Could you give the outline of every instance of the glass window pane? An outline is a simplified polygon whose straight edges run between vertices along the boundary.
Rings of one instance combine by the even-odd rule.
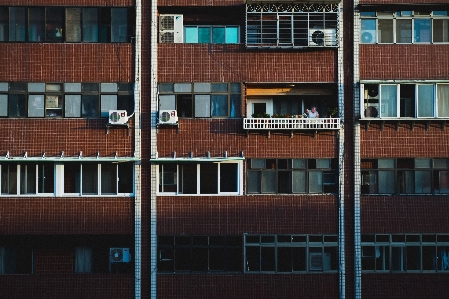
[[[162,93],[173,93],[174,91],[174,84],[170,83],[166,83],[162,84],[158,84],[159,92]]]
[[[64,88],[65,92],[81,92],[81,83],[64,83]]]
[[[238,27],[226,27],[225,32],[225,43],[234,43],[232,44],[238,43]]]
[[[89,118],[93,118],[98,117],[98,96],[94,95],[83,95],[82,98],[82,117]]]
[[[309,193],[322,193],[323,191],[322,172],[320,171],[312,171],[310,172],[309,173]]]
[[[9,24],[9,40],[12,41],[25,41],[26,31],[25,32],[26,24],[26,8],[22,7],[10,7]]]
[[[437,191],[437,193],[444,194],[448,194],[449,192],[449,171],[440,171],[438,172],[439,178],[439,188]]]
[[[211,86],[211,91],[214,92],[227,92],[228,90],[228,84],[226,83],[212,83]]]
[[[362,19],[361,22],[361,36],[360,38],[362,43],[376,43],[376,20],[374,19]]]
[[[28,108],[28,117],[44,117],[44,95],[29,95]]]
[[[28,37],[28,41],[35,42],[39,42],[44,40],[45,33],[44,28],[44,16],[45,16],[43,7],[32,7],[34,8],[29,8],[29,14]]]
[[[64,11],[62,7],[45,7],[46,13],[46,36],[45,40],[52,42],[62,42],[64,18]]]
[[[194,105],[195,117],[210,117],[211,115],[210,99],[210,95],[195,95],[194,100],[195,98]]]
[[[415,171],[415,189],[415,193],[420,194],[430,194],[431,192],[431,172],[429,171]]]
[[[100,86],[100,91],[103,92],[117,92],[118,88],[118,87],[117,83],[101,83]]]
[[[39,164],[38,165],[38,193],[54,193],[54,187],[55,183],[54,178],[54,164],[52,163],[41,163]]]
[[[408,19],[402,20],[397,19],[396,22],[396,43],[411,43],[412,41],[412,20]]]
[[[213,35],[212,36],[213,40],[212,41],[213,43],[220,44],[225,42],[225,28],[223,27],[214,27],[212,30]]]
[[[116,194],[117,192],[117,164],[108,163],[104,163],[102,164],[101,165],[101,194]]]
[[[293,171],[292,174],[292,192],[295,193],[305,193],[306,191],[306,182],[307,184],[306,176],[306,172],[304,171]]]
[[[175,83],[174,86],[174,92],[191,92],[192,90],[192,84],[190,83]]]
[[[45,92],[45,83],[28,83],[28,92]]]
[[[9,17],[8,18],[9,11],[9,7],[5,7],[7,6],[3,7],[0,7],[0,41],[8,41],[9,39],[8,25]]]
[[[185,43],[198,43],[198,28],[196,27],[185,27]]]
[[[111,42],[126,42],[127,40],[128,33],[127,18],[127,9],[125,8],[111,8]]]
[[[48,117],[62,117],[62,105],[61,96],[57,96],[47,95],[45,98],[45,115]]]
[[[80,193],[80,164],[75,162],[71,163],[70,162],[68,163],[64,163],[64,193]]]
[[[67,117],[80,117],[81,115],[81,95],[65,95],[64,116]]]
[[[431,42],[431,20],[429,19],[414,19],[414,42],[418,42],[429,43]]]
[[[194,92],[199,93],[197,92],[202,92],[207,93],[211,91],[211,83],[194,83]]]
[[[96,164],[82,164],[82,194],[97,194],[98,192],[98,165]]]
[[[8,92],[9,88],[8,87],[8,83],[4,82],[0,82],[0,91],[4,92]]]
[[[117,95],[101,95],[101,117],[108,117],[109,115],[109,110],[116,110],[117,108]]]
[[[220,192],[238,192],[238,164],[236,163],[221,163],[220,166]]]
[[[275,271],[275,248],[273,247],[261,247],[261,271]]]
[[[162,110],[175,110],[176,108],[176,100],[175,95],[159,95],[159,109]]]
[[[1,193],[4,194],[17,194],[17,164],[15,163],[9,163],[1,165]]]
[[[378,22],[378,42],[381,43],[393,43],[393,20],[391,19],[379,19]]]
[[[98,17],[98,9],[96,8],[83,8],[82,12],[83,20],[83,41],[86,42],[98,42],[98,24],[99,26]]]
[[[213,163],[209,163],[207,164],[200,164],[200,194],[217,194],[218,192],[218,164]]]
[[[317,169],[321,168],[328,169],[330,168],[330,159],[316,159],[316,167]]]
[[[134,182],[133,179],[134,167],[132,162],[127,162],[129,163],[118,163],[118,192],[121,193],[133,193]],[[174,183],[176,184],[176,180]]]
[[[378,168],[394,168],[395,166],[395,160],[393,159],[378,159]]]
[[[36,192],[36,164],[24,164],[20,165],[20,194],[35,194]]]
[[[262,171],[261,176],[261,192],[264,193],[275,193],[276,173],[275,171]]]
[[[9,116],[12,117],[24,117],[27,115],[26,102],[27,100],[25,95],[23,94],[10,94],[9,97]]]
[[[415,161],[415,168],[430,168],[431,166],[431,159],[425,158],[416,158]]]
[[[8,95],[4,94],[0,94],[0,117],[4,117],[8,116]]]
[[[211,41],[210,33],[211,29],[210,27],[199,27],[198,30],[198,43],[210,43]]]
[[[212,95],[211,99],[212,101],[211,106],[212,104],[212,116],[228,116],[228,96],[226,95]]]
[[[434,90],[434,86],[432,85],[418,85],[418,93],[417,97],[418,107],[418,117],[433,117],[434,115],[434,105],[435,101]]]
[[[81,42],[81,8],[68,8],[67,7],[66,12],[65,36],[67,42]]]
[[[260,193],[261,191],[261,172],[259,171],[249,171],[247,175],[247,192],[250,193]]]
[[[241,98],[240,94],[232,94],[230,97],[230,106],[231,104],[230,111],[230,117],[233,118],[238,118],[242,117],[241,106]]]
[[[395,85],[380,85],[381,95],[381,100],[380,98],[381,104],[381,109],[380,113],[381,117],[397,117],[397,86]]]
[[[433,41],[434,43],[443,42],[449,42],[449,20],[447,19],[440,20],[438,19],[434,19],[433,22]]]
[[[378,174],[378,185],[379,193],[382,194],[391,194],[395,193],[395,182],[394,171],[379,171]]]
[[[437,91],[438,113],[438,117],[449,117],[449,84],[437,84]]]

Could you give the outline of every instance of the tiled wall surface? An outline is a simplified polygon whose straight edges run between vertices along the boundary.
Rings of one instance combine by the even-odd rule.
[[[215,234],[241,234],[245,233],[264,234],[337,234],[338,230],[337,197],[330,195],[299,195],[295,196],[267,195],[255,195],[253,196],[237,196],[233,197],[223,196],[201,196],[197,197],[185,196],[158,196],[157,201],[158,221],[157,226],[158,234],[196,234],[200,235]]]
[[[56,156],[60,156],[63,150],[65,157],[78,157],[81,150],[84,157],[95,157],[98,151],[101,157],[113,157],[116,151],[118,157],[132,157],[134,153],[133,146],[133,129],[128,130],[124,127],[110,128],[108,135],[106,130],[107,118],[101,119],[66,119],[62,118],[54,119],[23,119],[0,119],[0,155],[5,156],[8,150],[11,157],[23,156],[26,150],[28,157],[38,156],[39,158],[45,151],[47,157]],[[133,122],[131,118],[131,128]]]
[[[425,196],[376,196],[361,196],[361,221],[362,233],[384,233],[388,234],[393,233],[448,233],[449,221],[448,212],[448,204],[449,196],[433,196],[429,195]]]
[[[360,80],[367,80],[416,79],[423,80],[428,80],[447,79],[449,76],[449,53],[447,45],[392,45],[381,44],[377,45],[360,45]]]
[[[0,235],[23,234],[132,234],[134,229],[133,222],[133,210],[134,208],[133,199],[128,197],[44,197],[0,197]]]
[[[175,150],[177,157],[187,157],[190,151],[196,157],[206,157],[206,151],[210,151],[211,157],[222,157],[224,152],[227,151],[228,156],[239,156],[242,150],[246,158],[325,158],[337,158],[338,139],[336,131],[319,131],[313,138],[313,130],[309,132],[296,132],[290,139],[290,131],[280,132],[272,132],[269,139],[266,131],[250,131],[248,137],[243,129],[242,119],[180,119],[179,131],[174,127],[159,127],[157,136],[159,157],[170,157]]]
[[[0,43],[0,65],[9,71],[0,72],[0,81],[57,82],[133,82],[134,75],[132,71],[133,61],[133,45],[112,43],[107,44],[67,43],[58,44],[50,43]]]
[[[430,4],[443,3],[447,3],[447,1],[445,0],[423,0],[425,1],[417,0],[410,0],[412,1],[406,0],[401,0],[397,1],[393,0],[363,0],[358,3],[361,4],[366,5],[371,4],[376,5],[395,4],[424,4],[428,3]]]
[[[134,287],[134,275],[116,274],[62,274],[53,273],[51,274],[10,275],[0,275],[0,297],[14,299],[24,298],[31,299],[39,298],[90,299],[108,298],[109,299],[130,299],[134,298],[133,285]]]
[[[238,5],[242,5],[245,3],[244,0],[158,0],[158,2],[157,2],[159,6],[219,6]]]
[[[264,51],[246,50],[243,44],[235,45],[226,45],[176,44],[158,44],[158,82],[336,82],[337,78],[335,72],[336,52],[332,50],[313,51],[307,52],[298,51],[290,52],[266,50]]]
[[[396,132],[396,124],[385,124],[382,131],[377,123],[372,122],[367,132],[365,130],[365,124],[361,124],[361,158],[368,158],[421,157],[426,157],[433,158],[442,157],[449,158],[449,127],[446,126],[444,130],[441,130],[441,124],[437,123],[431,124],[426,132],[426,124],[417,121],[412,131],[408,123],[401,124]]]
[[[315,298],[339,298],[338,293],[338,274],[289,275],[272,275],[268,274],[246,275],[158,275],[157,290],[158,298],[187,299],[233,298],[234,299],[280,299]]]
[[[33,1],[27,0],[2,0],[1,5],[13,5],[18,6],[22,5],[27,6],[32,2],[34,6],[48,5],[49,6],[53,5],[54,6],[72,6],[70,5],[77,6],[131,6],[135,3],[131,0],[107,0],[109,1],[101,0],[31,0]]]

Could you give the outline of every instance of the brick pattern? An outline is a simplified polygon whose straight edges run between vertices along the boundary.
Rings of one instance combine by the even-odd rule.
[[[36,249],[38,250],[33,250],[33,266],[34,274],[49,273],[73,273],[74,269],[74,261],[75,259],[74,255],[73,250],[63,249],[56,249],[50,250],[48,249],[42,250]]]
[[[245,49],[244,44],[235,45],[199,44],[158,44],[158,82],[336,82],[336,51],[328,50],[305,52],[297,51],[292,52],[276,51],[261,51]]]
[[[238,5],[242,5],[246,2],[243,0],[158,0],[158,6],[223,6]]]
[[[127,44],[107,43],[109,44],[65,43],[0,43],[0,64],[3,68],[8,69],[8,72],[0,72],[0,81],[19,81],[42,82],[133,82],[134,75],[132,70],[133,62],[133,45]]]
[[[54,234],[132,234],[134,229],[133,222],[133,212],[134,206],[132,198],[116,197],[36,197],[31,198],[27,197],[0,197],[0,235],[20,234],[41,234],[45,235]]]
[[[175,150],[177,157],[187,157],[191,151],[195,157],[206,157],[206,151],[210,151],[211,157],[222,157],[225,150],[229,156],[239,156],[242,150],[246,158],[316,158],[321,157],[336,158],[338,145],[337,132],[335,131],[318,132],[314,139],[312,131],[308,132],[301,131],[294,134],[293,138],[290,138],[290,131],[279,132],[271,132],[269,139],[266,131],[262,132],[250,131],[248,139],[243,129],[243,123],[242,119],[180,119],[179,124],[179,134],[175,127],[163,127],[158,130],[158,151],[159,157],[170,157]]]
[[[134,298],[134,275],[114,274],[63,274],[53,273],[49,274],[11,275],[0,275],[0,297],[13,299],[26,298],[32,299],[41,298],[52,298],[77,299],[81,298],[86,299],[96,299],[100,298],[117,299],[130,299]]]
[[[362,233],[388,233],[448,233],[449,222],[448,215],[448,204],[449,196],[426,196],[361,196],[361,209]]]
[[[245,233],[262,234],[314,234],[337,234],[338,230],[337,213],[337,202],[336,197],[328,195],[300,196],[280,196],[257,195],[244,197],[238,196],[233,197],[223,196],[203,196],[199,197],[187,196],[159,196],[157,200],[158,220],[157,229],[159,234],[241,234]]]
[[[400,1],[392,0],[363,0],[358,2],[360,3],[358,4],[369,5],[367,4],[378,5],[385,5],[392,4],[390,5],[401,4],[439,4],[437,3],[445,4],[448,2],[444,0],[423,0],[425,1],[417,0],[410,0],[412,1],[406,0],[398,0]]]
[[[383,130],[380,130],[379,124],[372,123],[367,131],[365,131],[365,125],[361,125],[361,158],[374,158],[415,157],[449,157],[448,151],[449,143],[449,131],[446,125],[444,132],[441,128],[441,124],[431,124],[428,131],[426,131],[426,124],[417,122],[411,132],[409,124],[401,124],[397,132],[394,124],[385,124]]]
[[[157,292],[158,298],[184,299],[199,299],[222,298],[245,299],[275,299],[320,298],[339,298],[338,291],[338,278],[337,274],[287,275],[272,275],[268,274],[250,275],[222,275],[217,274],[213,275],[159,275],[157,283]]]
[[[412,79],[429,80],[447,80],[449,76],[449,53],[447,50],[447,45],[394,45],[381,44],[377,45],[360,45],[360,79],[363,80]]]
[[[106,0],[108,1],[102,0],[32,0],[33,6],[41,6],[45,5],[52,6],[132,6],[135,2],[131,0]],[[29,6],[31,1],[29,0],[2,0],[2,5],[21,6]]]
[[[111,128],[106,135],[106,129],[107,119],[67,119],[63,118],[53,119],[23,119],[0,119],[0,125],[2,129],[0,132],[0,155],[4,156],[8,150],[10,156],[23,156],[26,150],[29,157],[40,156],[45,152],[47,157],[56,156],[60,156],[63,150],[66,157],[77,157],[81,150],[84,157],[95,156],[99,152],[101,157],[113,157],[116,151],[118,156],[123,157],[129,157],[133,156],[133,130],[129,129],[129,137],[127,128]],[[133,119],[130,120],[131,127],[133,127]]]

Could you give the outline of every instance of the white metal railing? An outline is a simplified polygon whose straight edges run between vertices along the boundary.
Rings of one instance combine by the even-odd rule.
[[[244,118],[243,128],[251,130],[299,130],[303,129],[324,130],[336,130],[340,129],[340,118]]]

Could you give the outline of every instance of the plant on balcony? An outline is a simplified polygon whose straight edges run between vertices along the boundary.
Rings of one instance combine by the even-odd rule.
[[[291,115],[287,113],[288,114],[273,114],[272,118],[289,118],[293,117]]]
[[[262,114],[252,114],[251,116],[254,118],[270,118],[270,114],[264,113]]]
[[[328,108],[328,114],[329,118],[334,118],[332,117],[338,113],[338,109],[335,107],[332,107]]]

